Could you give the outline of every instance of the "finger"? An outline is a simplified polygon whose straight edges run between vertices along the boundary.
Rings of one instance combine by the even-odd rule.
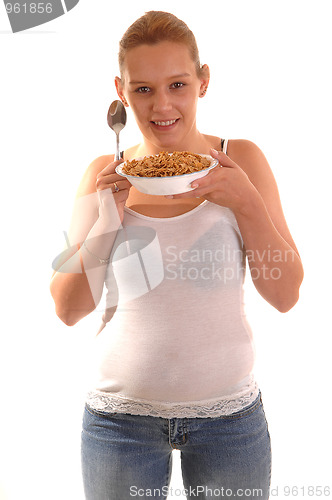
[[[123,176],[116,173],[115,170],[116,166],[122,162],[114,162],[110,164],[107,167],[97,174],[96,178],[96,182],[97,184],[101,182],[108,183],[117,182],[115,181],[120,180],[127,179]]]
[[[100,190],[111,189],[113,193],[119,190],[130,189],[132,186],[128,180],[127,179],[123,179],[123,177],[117,176],[118,177],[112,176],[106,176],[108,177],[98,179],[96,182],[96,191]]]
[[[189,185],[195,192],[191,196],[199,197],[203,194],[205,194],[211,191],[216,189],[216,184],[222,180],[223,174],[221,167],[215,167],[202,177],[195,180]],[[189,194],[193,192],[194,191],[190,191]],[[185,196],[188,197],[188,194]]]
[[[205,176],[195,180],[190,184],[191,190],[183,193],[171,195],[165,195],[166,198],[198,198],[216,189],[216,184],[221,181],[222,176],[222,172],[220,168],[215,167]]]
[[[237,168],[238,166],[235,162],[230,159],[224,152],[220,151],[216,151],[215,149],[211,149],[210,152],[212,157],[218,160],[221,166],[226,167],[230,167]]]
[[[123,189],[117,192],[112,192],[111,188],[107,188],[98,191],[98,196],[100,205],[106,205],[110,197],[111,198],[116,202],[114,203],[118,203],[127,199],[129,193],[129,189]]]
[[[118,181],[119,182],[124,178],[116,174],[100,175],[99,173],[96,180],[96,185],[97,187],[103,185],[109,185],[109,186],[113,183]]]
[[[125,160],[121,159],[120,160],[116,160],[108,164],[104,169],[100,171],[97,177],[100,175],[107,175],[113,173],[115,173],[115,168]]]
[[[116,173],[111,173],[107,175],[103,175],[99,174],[97,175],[96,184],[96,189],[99,189],[102,185],[104,190],[105,187],[109,187],[116,182],[120,185],[120,184],[125,187],[130,187],[131,183],[124,177]]]

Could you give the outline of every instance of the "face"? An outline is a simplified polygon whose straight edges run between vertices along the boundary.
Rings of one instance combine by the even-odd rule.
[[[161,42],[155,45],[142,45],[130,50],[126,55],[124,72],[122,81],[117,78],[116,83],[118,93],[121,99],[125,99],[131,108],[143,136],[146,145],[150,150],[154,149],[158,151],[162,149],[171,150],[189,148],[195,139],[197,133],[196,124],[196,111],[198,98],[208,83],[208,66],[203,67],[202,75],[198,77],[195,64],[192,60],[186,45],[172,42]]]

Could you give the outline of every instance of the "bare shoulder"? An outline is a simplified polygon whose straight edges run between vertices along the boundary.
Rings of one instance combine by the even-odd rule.
[[[229,157],[243,169],[248,176],[250,180],[259,191],[263,197],[268,197],[272,195],[278,197],[278,191],[276,182],[271,168],[263,152],[256,144],[251,141],[242,139],[235,139],[230,141],[229,139],[227,153]]]
[[[230,140],[227,154],[236,164],[244,170],[250,180],[262,197],[264,201],[269,214],[275,226],[283,238],[297,251],[296,247],[288,228],[283,211],[278,188],[274,175],[265,156],[259,147],[254,143],[249,140]]]
[[[78,188],[76,195],[76,197],[79,197],[96,192],[96,187],[95,187],[97,176],[106,166],[114,160],[114,155],[102,155],[93,160],[87,168],[84,173]]]
[[[253,183],[263,174],[266,174],[271,171],[269,164],[263,152],[256,144],[249,140],[241,139],[234,139],[228,141],[227,155],[245,171]]]

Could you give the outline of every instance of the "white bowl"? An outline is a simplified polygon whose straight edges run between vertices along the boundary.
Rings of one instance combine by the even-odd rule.
[[[125,162],[117,166],[115,170],[120,175],[127,178],[134,187],[142,193],[154,195],[169,195],[178,194],[190,191],[194,189],[189,185],[195,180],[208,174],[209,171],[218,165],[218,161],[209,155],[201,154],[200,156],[204,157],[210,160],[210,166],[202,170],[186,174],[172,176],[158,177],[143,177],[130,175],[123,173],[123,167],[127,164]],[[135,160],[140,160],[145,157],[139,157]]]

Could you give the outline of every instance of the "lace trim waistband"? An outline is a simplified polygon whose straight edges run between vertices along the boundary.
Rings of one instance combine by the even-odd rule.
[[[109,413],[127,413],[135,415],[140,415],[160,417],[169,419],[172,418],[212,418],[230,415],[241,410],[255,401],[259,394],[259,388],[253,379],[249,384],[238,393],[216,399],[192,402],[167,403],[156,401],[151,402],[142,400],[135,400],[121,396],[98,391],[90,391],[87,396],[86,402],[93,410]]]

